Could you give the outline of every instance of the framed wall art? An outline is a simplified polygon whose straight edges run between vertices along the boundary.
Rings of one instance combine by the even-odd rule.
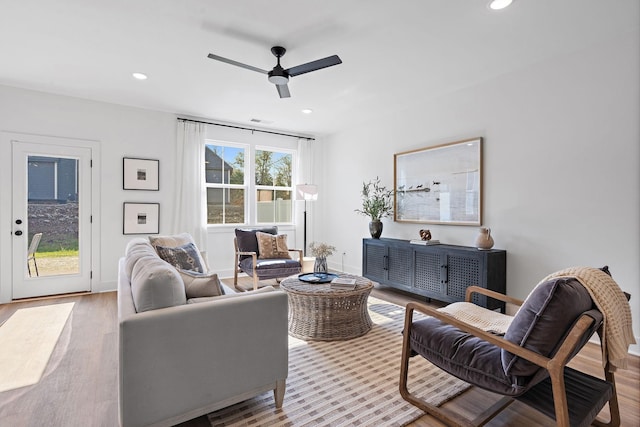
[[[132,158],[123,158],[123,190],[140,190],[159,191],[159,160]]]
[[[123,234],[159,234],[159,203],[133,203],[125,202],[123,205]]]
[[[394,221],[405,222],[480,226],[482,221],[482,137],[466,140],[394,154],[394,179],[395,197]]]

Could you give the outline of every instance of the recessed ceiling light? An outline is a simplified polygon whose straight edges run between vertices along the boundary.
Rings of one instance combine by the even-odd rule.
[[[141,73],[137,72],[132,73],[132,75],[135,79],[140,80],[145,80],[148,78],[146,74]]]
[[[306,114],[310,114],[314,111],[311,109],[305,109],[301,110],[302,112],[302,113]]]
[[[489,4],[489,8],[494,10],[498,10],[503,9],[507,7],[511,4],[513,0],[492,0]]]

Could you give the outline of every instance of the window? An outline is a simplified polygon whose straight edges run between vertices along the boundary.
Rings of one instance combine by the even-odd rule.
[[[256,224],[293,223],[292,197],[293,193],[292,180],[293,173],[292,168],[295,152],[279,149],[258,148],[254,150],[249,145],[209,141],[205,145],[205,174],[207,205],[207,223],[211,225],[256,223]]]
[[[240,145],[205,144],[205,174],[207,205],[207,224],[243,224],[247,215],[246,211],[245,194],[247,193],[245,160],[247,147]]]
[[[257,223],[292,223],[292,157],[291,153],[272,151],[264,149],[257,149],[255,156],[255,174]]]

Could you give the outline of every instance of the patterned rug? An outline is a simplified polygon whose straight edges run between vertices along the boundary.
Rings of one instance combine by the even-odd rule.
[[[399,378],[404,308],[369,296],[369,311],[374,325],[372,330],[364,336],[348,341],[318,342],[306,342],[289,336],[289,372],[283,407],[279,410],[275,410],[272,392],[262,394],[254,398],[210,414],[209,419],[213,426],[402,426],[420,417],[424,413],[403,400],[399,392]],[[409,390],[433,404],[439,405],[465,391],[469,385],[441,371],[422,358],[416,357],[410,360]]]

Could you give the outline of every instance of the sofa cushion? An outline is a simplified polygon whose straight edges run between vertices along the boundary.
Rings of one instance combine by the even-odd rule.
[[[245,297],[257,294],[276,291],[276,289],[272,286],[265,286],[265,287],[245,292],[233,293],[228,293],[220,296],[214,297],[205,297],[191,298],[187,300],[187,304],[191,304],[211,301],[216,300],[216,301],[226,299],[241,297]]]
[[[186,296],[183,281],[175,268],[161,259],[156,254],[152,254],[139,257],[133,268],[131,278],[131,288],[134,304],[137,312],[141,312],[178,305],[186,304]]]
[[[133,238],[127,245],[125,252],[125,271],[128,278],[132,278],[133,267],[141,257],[148,256],[153,256],[158,257],[154,249],[150,244],[149,241],[143,238]]]
[[[518,345],[548,357],[552,357],[561,340],[581,314],[591,309],[593,303],[587,290],[575,278],[553,278],[537,285],[527,298],[516,314],[504,337],[506,339]],[[503,349],[500,354],[504,371],[506,375],[527,376],[534,374],[540,368],[536,365],[518,357]]]
[[[224,293],[221,287],[220,281],[216,273],[198,273],[193,271],[178,269],[178,271],[183,281],[187,300],[191,298],[211,297],[220,296]]]
[[[149,236],[149,240],[150,244],[154,247],[154,250],[158,246],[168,247],[172,248],[175,247],[179,247],[191,243],[197,248],[192,236],[188,233],[181,233],[176,235]],[[198,254],[197,257],[200,263],[203,267],[203,271],[208,271],[208,266],[205,258],[206,252],[200,252],[198,247]]]
[[[273,235],[268,233],[256,232],[256,236],[258,244],[259,259],[282,259],[291,258],[287,246],[287,235]]]
[[[175,267],[176,269],[191,270],[200,273],[204,273],[204,267],[197,248],[194,243],[188,243],[184,245],[175,247],[168,247],[157,245],[155,248],[159,257]]]
[[[261,232],[276,235],[277,233],[277,227],[275,226],[273,227],[264,228],[256,229],[243,229],[239,228],[235,229],[236,240],[239,252],[255,252],[259,257],[259,250],[256,235],[257,232]],[[251,257],[247,255],[241,255],[240,260]]]

